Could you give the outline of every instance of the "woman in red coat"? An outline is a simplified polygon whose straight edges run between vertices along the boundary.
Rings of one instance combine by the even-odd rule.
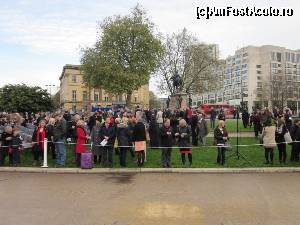
[[[88,138],[84,128],[84,121],[80,120],[77,123],[77,130],[76,128],[77,134],[77,138],[75,150],[76,152],[76,164],[79,168],[81,165],[81,153],[85,153],[87,149],[86,148],[85,143],[86,145],[87,141]]]

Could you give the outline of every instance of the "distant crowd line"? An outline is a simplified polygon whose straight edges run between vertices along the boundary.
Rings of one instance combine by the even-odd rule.
[[[217,110],[212,107],[208,116],[200,110],[189,108],[185,110],[152,110],[139,108],[134,111],[122,108],[117,108],[110,110],[101,110],[89,115],[70,114],[69,112],[47,113],[0,113],[0,131],[2,126],[0,154],[0,166],[4,166],[7,157],[9,166],[20,166],[24,142],[32,142],[33,166],[41,165],[43,160],[44,142],[46,137],[48,141],[47,147],[57,167],[64,167],[66,162],[66,142],[74,143],[73,156],[77,167],[85,167],[83,158],[90,157],[93,164],[100,164],[104,167],[112,167],[114,150],[118,151],[120,167],[127,167],[127,152],[136,160],[138,166],[143,167],[146,157],[147,141],[151,148],[161,148],[161,166],[167,168],[172,167],[171,157],[173,146],[178,146],[181,159],[183,165],[191,167],[193,160],[192,154],[193,146],[206,145],[206,138],[209,132],[208,120],[213,131],[213,137],[217,152],[216,162],[221,165],[225,165],[225,153],[229,146],[229,133],[225,126],[226,114],[222,109]],[[234,117],[241,117],[244,127],[253,126],[254,135],[260,140],[265,150],[265,164],[272,164],[274,159],[274,148],[278,148],[280,163],[286,163],[287,158],[286,147],[287,143],[292,144],[291,161],[299,161],[300,145],[300,120],[292,118],[291,111],[287,108],[280,110],[276,108],[272,109],[255,110],[250,114],[246,109]],[[24,135],[30,136],[30,140],[24,140]],[[218,118],[218,125],[214,124]]]

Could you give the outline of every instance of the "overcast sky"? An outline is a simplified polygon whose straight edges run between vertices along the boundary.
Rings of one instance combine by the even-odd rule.
[[[134,0],[42,0],[0,0],[0,86],[10,83],[24,83],[30,85],[38,85],[44,88],[46,84],[60,85],[58,79],[65,64],[78,64],[80,57],[79,50],[81,46],[90,46],[95,42],[97,30],[97,21],[102,21],[105,17],[117,14],[127,15],[138,2],[147,10],[149,16],[156,25],[156,31],[164,34],[176,32],[185,27],[203,42],[219,44],[222,58],[232,55],[237,48],[248,45],[260,45],[269,44],[282,46],[292,49],[300,49],[300,0],[294,0],[250,0],[234,0],[230,1],[218,0],[147,0],[138,1]],[[209,6],[224,7],[228,6],[237,7],[255,6],[260,7],[291,7],[295,14],[291,17],[216,17],[209,20],[196,20],[196,6],[203,7]],[[150,88],[155,90],[155,85],[152,81]]]

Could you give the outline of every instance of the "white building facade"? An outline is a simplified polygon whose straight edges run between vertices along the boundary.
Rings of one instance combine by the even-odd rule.
[[[226,64],[223,75],[223,88],[220,88],[219,90],[193,97],[193,106],[197,106],[208,103],[213,104],[225,103],[232,105],[240,105],[242,101],[244,106],[251,110],[257,107],[280,105],[292,107],[295,111],[299,106],[300,96],[300,50],[292,50],[282,47],[267,45],[258,47],[254,46],[247,46],[236,51],[234,55],[226,58]]]

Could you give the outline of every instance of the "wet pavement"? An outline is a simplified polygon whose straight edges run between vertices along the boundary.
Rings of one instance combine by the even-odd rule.
[[[127,225],[235,225],[239,224],[244,225],[300,225],[300,174],[295,173],[291,174],[158,174],[103,174],[99,175],[77,174],[60,174],[0,173],[0,225]]]

